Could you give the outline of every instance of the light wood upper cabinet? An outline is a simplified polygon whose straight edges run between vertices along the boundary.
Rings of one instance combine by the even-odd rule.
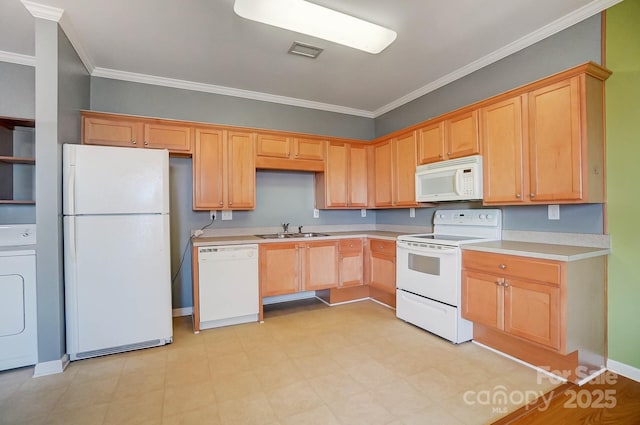
[[[189,156],[192,151],[192,142],[194,135],[194,127],[189,123],[178,121],[126,116],[88,111],[82,111],[82,139],[84,144],[111,146],[166,149],[172,154],[176,155]]]
[[[415,198],[415,174],[417,162],[416,140],[416,136],[415,132],[411,132],[393,139],[393,170],[392,174],[393,180],[393,205],[400,207],[409,207],[417,205]]]
[[[587,149],[581,142],[580,91],[580,77],[576,77],[533,91],[529,95],[529,162],[531,182],[529,198],[536,201],[579,200],[583,197],[581,177],[582,173],[583,149]]]
[[[517,96],[480,109],[483,146],[484,203],[506,203],[515,204],[524,202],[528,197],[524,187],[528,187],[528,175],[526,171],[528,167],[525,159],[528,155],[523,117],[523,106],[526,102],[526,96]]]
[[[224,130],[216,129],[197,128],[195,131],[195,137],[193,161],[193,209],[210,210],[215,210],[224,208],[224,184],[225,142]]]
[[[445,120],[444,124],[445,128],[445,145],[446,147],[445,158],[450,159],[472,155],[480,152],[480,146],[478,130],[478,110],[474,109],[457,115]]]
[[[143,144],[143,138],[140,132],[139,122],[134,119],[122,117],[89,114],[82,112],[82,122],[83,144],[111,146],[132,147],[136,147]]]
[[[483,148],[484,184],[484,204],[490,205],[604,202],[603,79],[584,73],[548,85],[544,85],[527,93],[483,107],[481,111],[481,133]]]
[[[374,146],[374,170],[375,196],[374,203],[375,207],[407,207],[416,206],[415,195],[415,173],[417,162],[417,155],[416,132],[412,131]]]
[[[317,173],[315,177],[316,191],[316,208],[324,209],[329,208],[365,208],[367,204],[367,155],[366,146],[342,142],[328,142],[326,149],[325,169],[323,173]]]
[[[324,154],[326,141],[319,138],[304,137],[295,135],[272,133],[258,133],[256,143],[256,167],[264,169],[275,169],[309,171],[322,171],[324,166]]]
[[[255,168],[254,133],[238,131],[233,131],[211,128],[196,128],[195,133],[195,147],[193,173],[193,210],[245,210],[255,208]]]
[[[444,128],[444,121],[440,121],[421,128],[417,130],[418,144],[418,164],[425,164],[440,161],[444,159],[445,145],[445,141],[444,137],[445,133]]]
[[[171,152],[176,152],[191,153],[193,127],[189,125],[171,124],[164,122],[151,120],[143,122],[144,146],[150,148],[167,149]]]

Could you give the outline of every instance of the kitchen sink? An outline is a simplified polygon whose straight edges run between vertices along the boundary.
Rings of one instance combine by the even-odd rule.
[[[258,237],[265,239],[274,239],[305,238],[309,238],[329,236],[328,234],[311,232],[305,232],[301,233],[279,233],[271,234],[255,235]]]

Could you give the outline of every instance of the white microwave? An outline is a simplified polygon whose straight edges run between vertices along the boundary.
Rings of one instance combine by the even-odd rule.
[[[422,202],[478,200],[482,199],[483,186],[482,181],[482,158],[479,154],[472,156],[437,162],[416,167],[415,179],[416,201]]]

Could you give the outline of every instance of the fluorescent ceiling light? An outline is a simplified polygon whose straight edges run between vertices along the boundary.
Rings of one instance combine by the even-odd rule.
[[[302,0],[235,0],[234,9],[235,13],[244,18],[309,35],[375,54],[379,53],[394,41],[397,36],[396,32],[369,22]]]

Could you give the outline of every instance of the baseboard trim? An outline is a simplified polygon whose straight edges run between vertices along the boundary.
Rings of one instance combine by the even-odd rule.
[[[64,354],[59,360],[55,360],[46,362],[40,362],[35,365],[33,377],[35,378],[55,374],[62,373],[69,364],[69,358],[67,354]]]
[[[183,308],[174,308],[172,311],[172,316],[174,317],[178,317],[189,316],[193,314],[193,307],[185,307]]]
[[[608,358],[607,363],[607,369],[620,375],[624,376],[637,382],[640,382],[640,369]]]

